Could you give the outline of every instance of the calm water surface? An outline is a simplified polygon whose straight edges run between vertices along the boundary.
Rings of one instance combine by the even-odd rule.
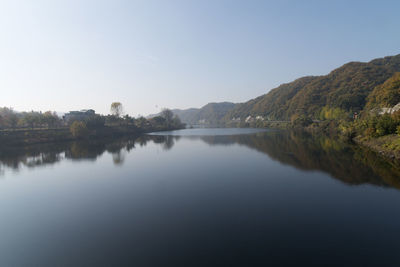
[[[254,266],[400,266],[400,170],[371,152],[324,137],[314,137],[301,133],[247,129],[191,129],[144,136],[134,139],[109,140],[53,144],[0,150],[0,266]]]

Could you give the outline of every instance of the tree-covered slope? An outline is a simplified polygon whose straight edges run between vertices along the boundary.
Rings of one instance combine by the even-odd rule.
[[[239,104],[230,112],[229,112],[225,118],[237,118],[239,117],[243,119],[249,115],[266,115],[270,117],[277,118],[283,118],[286,110],[289,108],[290,100],[308,83],[318,78],[316,77],[304,77],[298,79],[291,83],[283,84],[276,88],[271,90],[268,94],[261,96],[244,103]]]
[[[338,108],[348,111],[358,111],[363,109],[367,102],[367,97],[377,86],[382,84],[395,73],[400,71],[400,55],[371,60],[369,63],[355,62],[351,62],[346,64],[324,76],[304,77],[287,84],[283,84],[264,95],[244,103],[238,105],[224,117],[225,122],[238,117],[243,119],[250,115],[256,116],[260,115],[277,120],[288,120],[294,115],[306,115],[317,119],[323,107]]]
[[[225,115],[234,108],[236,104],[229,102],[223,102],[219,103],[210,103],[202,107],[199,111],[196,117],[198,123],[199,122],[203,122],[207,124],[218,124]]]
[[[388,108],[392,107],[400,102],[400,72],[396,72],[392,77],[387,80],[382,84],[377,86],[370,94],[367,99],[368,101],[366,106],[368,109],[377,108]]]
[[[180,109],[173,109],[172,112],[180,118],[183,123],[190,124],[198,124],[215,125],[220,123],[223,117],[237,105],[233,103],[229,102],[222,102],[218,103],[210,103],[200,108]],[[157,116],[158,114],[149,116],[152,117]]]
[[[193,121],[196,120],[196,117],[199,111],[199,109],[197,108],[190,108],[188,109],[183,110],[177,109],[173,109],[172,112],[180,118],[182,122],[188,124],[192,124]]]

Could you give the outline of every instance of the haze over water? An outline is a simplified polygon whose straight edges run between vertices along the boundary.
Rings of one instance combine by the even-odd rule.
[[[369,151],[324,137],[316,138],[303,133],[241,129],[198,129],[161,133],[129,139],[66,143],[25,147],[0,153],[0,266],[254,266],[305,265],[394,266],[400,262],[397,256],[400,237],[399,225],[400,183],[399,170]]]

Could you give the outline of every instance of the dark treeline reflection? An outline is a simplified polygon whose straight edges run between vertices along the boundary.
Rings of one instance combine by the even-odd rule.
[[[322,171],[345,183],[353,185],[365,184],[365,183],[382,186],[393,187],[400,189],[400,167],[391,162],[386,160],[370,150],[335,139],[324,136],[313,136],[307,133],[290,131],[274,131],[272,132],[260,133],[252,135],[222,136],[205,136],[200,138],[207,143],[213,145],[221,144],[219,145],[241,144],[266,154],[271,158],[283,163],[302,170],[317,171]]]
[[[391,162],[385,160],[372,151],[334,139],[324,136],[312,136],[306,133],[287,131],[271,131],[247,135],[205,136],[191,136],[181,137],[177,136],[147,135],[136,138],[129,138],[114,140],[103,140],[40,145],[0,150],[0,171],[8,168],[16,170],[24,166],[32,168],[38,166],[53,164],[65,159],[76,160],[95,160],[104,153],[111,153],[114,164],[123,165],[126,154],[137,146],[146,146],[148,142],[159,144],[166,151],[171,149],[180,138],[201,140],[210,145],[227,145],[240,144],[256,150],[266,154],[271,158],[280,162],[302,170],[309,170],[322,171],[341,181],[351,185],[370,184],[381,186],[400,188],[400,168]]]
[[[136,138],[126,138],[114,140],[106,139],[102,140],[88,141],[65,142],[48,144],[44,144],[20,147],[4,148],[0,149],[0,174],[4,173],[7,168],[16,171],[23,167],[31,168],[53,164],[65,159],[74,160],[85,160],[94,161],[100,156],[105,153],[112,153],[112,158],[115,165],[122,165],[124,161],[126,154],[137,146],[145,146],[149,142],[153,142],[162,146],[166,150],[172,148],[176,139],[169,136],[143,136]]]

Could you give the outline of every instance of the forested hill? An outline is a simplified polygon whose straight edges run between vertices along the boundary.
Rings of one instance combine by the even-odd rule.
[[[289,83],[285,83],[263,95],[244,103],[236,104],[230,102],[210,103],[201,108],[179,109],[172,109],[173,113],[179,116],[182,122],[191,125],[195,124],[216,125],[232,122],[244,121],[249,116],[255,117],[259,116],[271,120],[290,120],[299,116],[304,115],[312,119],[325,119],[323,114],[330,110],[334,110],[341,114],[350,114],[361,111],[365,108],[371,109],[385,107],[389,108],[400,102],[400,55],[396,55],[373,60],[367,63],[359,62],[351,62],[344,65],[323,76],[308,76],[297,79]]]
[[[280,85],[266,94],[236,106],[224,116],[223,120],[226,122],[239,117],[243,120],[248,116],[262,116],[274,120],[288,120],[295,115],[306,115],[312,118],[319,118],[323,108],[339,108],[345,111],[358,111],[364,109],[368,100],[371,106],[379,105],[374,99],[380,95],[383,88],[386,88],[388,96],[381,98],[384,99],[390,98],[390,86],[394,83],[389,81],[385,86],[381,86],[385,81],[394,76],[396,72],[400,72],[400,55],[397,55],[373,60],[367,63],[357,62],[350,62],[334,70],[327,75],[321,76],[312,76],[300,78],[292,82]]]
[[[237,105],[233,103],[229,102],[221,102],[219,103],[210,103],[200,108],[180,109],[173,109],[172,112],[180,118],[182,122],[190,125],[197,124],[212,125],[216,125],[220,123],[223,117]],[[157,115],[152,115],[149,117],[156,116]]]
[[[375,87],[373,91],[369,95],[367,99],[368,101],[366,105],[367,109],[380,108],[390,108],[394,106],[400,102],[400,72],[396,72],[392,77],[387,80],[382,84]]]

